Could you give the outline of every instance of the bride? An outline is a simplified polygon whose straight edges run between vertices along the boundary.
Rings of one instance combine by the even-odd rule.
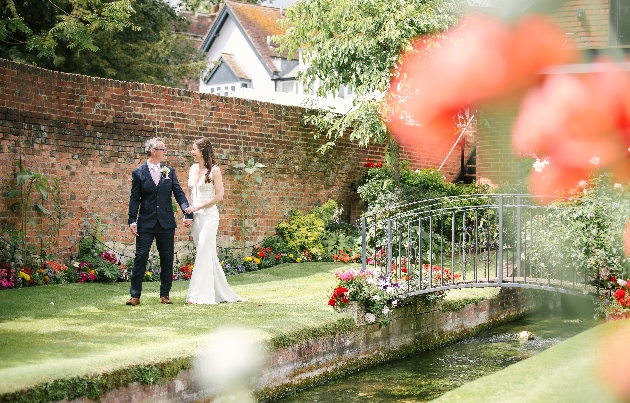
[[[219,215],[217,204],[223,200],[224,188],[220,169],[216,164],[212,144],[208,138],[201,138],[193,142],[191,153],[196,163],[192,165],[189,172],[187,197],[191,206],[184,211],[188,213],[194,213],[194,219],[192,227],[193,240],[196,247],[196,258],[186,300],[186,304],[214,304],[222,302],[233,302],[245,300],[233,292],[228,283],[218,258],[216,248],[216,240],[219,221]]]

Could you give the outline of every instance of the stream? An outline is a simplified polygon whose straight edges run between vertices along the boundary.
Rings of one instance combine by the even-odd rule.
[[[557,344],[594,326],[598,323],[592,316],[576,317],[565,316],[559,311],[533,314],[503,325],[483,331],[472,337],[445,347],[423,352],[418,355],[387,363],[298,393],[277,401],[281,403],[338,403],[416,403],[429,401],[468,382],[500,370],[512,364],[533,356]],[[534,340],[521,341],[518,336],[521,331],[528,331],[534,334]]]

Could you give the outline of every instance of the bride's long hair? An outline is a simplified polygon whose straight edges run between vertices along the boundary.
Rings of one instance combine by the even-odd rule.
[[[203,157],[205,167],[207,171],[205,175],[205,183],[208,183],[212,181],[210,175],[212,167],[216,164],[214,153],[213,146],[209,138],[203,138],[195,140],[194,142],[201,153]]]

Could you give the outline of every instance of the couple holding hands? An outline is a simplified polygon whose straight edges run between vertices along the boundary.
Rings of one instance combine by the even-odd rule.
[[[172,304],[169,295],[173,279],[174,239],[176,224],[172,202],[172,195],[185,213],[184,226],[192,228],[192,235],[196,250],[196,259],[186,299],[186,304],[214,304],[222,302],[235,302],[245,300],[234,293],[228,284],[217,255],[216,242],[219,219],[217,204],[223,200],[224,188],[220,169],[216,164],[212,143],[208,138],[202,138],[193,142],[191,153],[195,162],[190,168],[186,193],[182,190],[173,168],[162,164],[167,150],[161,138],[151,138],[144,143],[148,161],[132,172],[132,183],[129,204],[129,224],[130,230],[136,238],[136,249],[134,263],[131,274],[130,298],[126,304],[133,306],[140,304],[142,285],[150,250],[154,239],[159,253],[161,271],[160,302],[164,304]]]

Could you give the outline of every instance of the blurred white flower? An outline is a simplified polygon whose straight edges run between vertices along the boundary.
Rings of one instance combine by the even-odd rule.
[[[222,402],[255,403],[255,398],[251,395],[252,384],[261,374],[266,358],[265,349],[251,330],[238,327],[228,327],[212,333],[208,336],[203,352],[194,359],[193,366],[195,380],[202,393],[212,395]]]
[[[590,163],[594,165],[598,165],[600,161],[600,158],[595,156],[593,156],[589,161]]]
[[[615,183],[614,186],[615,189],[619,189],[622,188],[622,184],[620,183]]]
[[[533,163],[533,167],[536,172],[542,172],[547,165],[549,165],[549,161],[547,159],[540,161],[542,160],[538,159]]]
[[[370,313],[366,313],[365,315],[365,319],[367,323],[371,323],[375,322],[376,318],[374,314]]]
[[[619,284],[621,287],[625,287],[627,285],[627,281],[622,279],[617,279],[618,286]]]
[[[390,311],[388,307],[386,305],[382,311],[383,315],[388,315],[388,314]]]

